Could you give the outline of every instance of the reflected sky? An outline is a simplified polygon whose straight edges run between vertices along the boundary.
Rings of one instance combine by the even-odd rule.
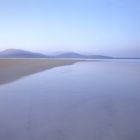
[[[140,102],[140,86],[139,88],[140,78],[139,74],[140,68],[140,61],[128,60],[130,61],[122,61],[108,60],[110,61],[90,62],[81,62],[71,65],[48,70],[41,73],[36,74],[6,85],[0,86],[0,139],[5,140],[9,139],[12,140],[29,140],[33,139],[50,140],[66,139],[71,140],[84,140],[86,139],[91,140],[95,139],[102,140],[109,140],[107,139],[116,140],[116,139],[123,140],[125,139],[130,140],[135,140],[140,139],[140,108],[139,110]]]

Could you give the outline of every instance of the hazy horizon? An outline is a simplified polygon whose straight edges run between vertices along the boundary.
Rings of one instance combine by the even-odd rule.
[[[2,0],[0,3],[0,14],[1,18],[0,29],[1,33],[0,34],[0,51],[11,48],[18,49],[33,51],[37,51],[45,53],[60,52],[74,52],[106,55],[118,57],[140,57],[140,27],[139,29],[140,21],[140,1],[136,0],[74,0],[33,0],[11,0]]]

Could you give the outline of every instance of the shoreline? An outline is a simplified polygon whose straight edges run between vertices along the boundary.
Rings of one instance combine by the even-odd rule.
[[[6,84],[17,80],[22,78],[26,76],[27,76],[40,72],[56,67],[68,65],[71,65],[77,62],[79,62],[82,60],[65,60],[67,59],[60,60],[56,59],[38,58],[12,58],[14,59],[8,58],[2,58],[4,59],[0,59],[0,85]]]

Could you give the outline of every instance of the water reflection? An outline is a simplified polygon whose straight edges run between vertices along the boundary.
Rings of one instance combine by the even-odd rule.
[[[72,140],[123,140],[136,140],[140,139],[140,85],[139,87],[140,79],[140,62],[114,62],[105,61],[103,62],[83,62],[68,66],[56,68],[49,71],[45,71],[35,75],[30,76],[18,81],[0,87],[0,140]]]

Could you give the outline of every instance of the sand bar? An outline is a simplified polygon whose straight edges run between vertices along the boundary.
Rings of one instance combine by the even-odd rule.
[[[12,82],[26,76],[43,71],[49,69],[60,66],[69,65],[73,64],[79,61],[80,60],[66,60],[46,59],[30,59],[26,58],[28,59],[0,59],[0,85]]]

